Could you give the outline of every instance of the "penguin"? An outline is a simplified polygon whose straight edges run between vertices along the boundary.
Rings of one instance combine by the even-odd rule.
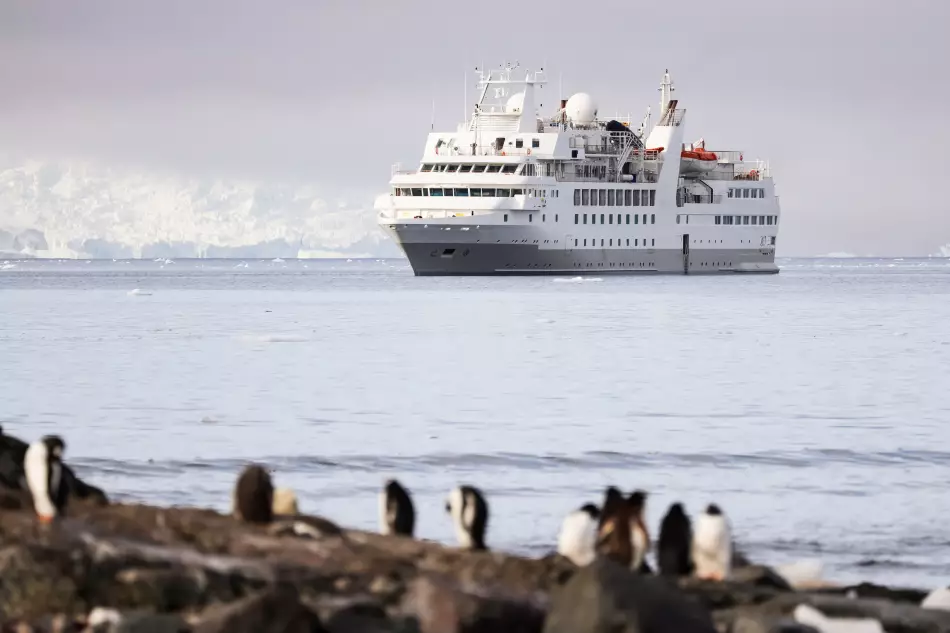
[[[413,536],[415,520],[415,511],[409,492],[396,480],[392,479],[386,481],[384,488],[380,495],[380,532],[387,535],[396,535]]]
[[[25,477],[24,466],[25,456],[29,445],[16,437],[5,434],[0,425],[0,486],[12,490],[23,490],[28,488]]]
[[[646,556],[650,548],[650,539],[644,518],[647,493],[641,490],[636,490],[627,499],[630,515],[630,520],[632,559],[629,567],[636,573],[650,574],[652,571],[646,561]]]
[[[609,486],[606,491],[598,524],[596,550],[598,554],[615,561],[626,567],[630,567],[633,560],[633,539],[631,525],[632,521],[631,506],[619,490],[613,486]]]
[[[660,575],[679,577],[691,575],[693,568],[691,557],[691,550],[693,537],[691,522],[681,503],[675,502],[669,508],[661,522],[657,550],[657,561]]]
[[[273,493],[272,506],[273,515],[278,516],[295,516],[299,514],[299,509],[296,495],[292,489],[286,488],[276,488]]]
[[[65,448],[65,443],[61,437],[54,435],[48,435],[30,445],[26,452],[23,463],[27,485],[32,496],[35,511],[41,522],[47,523],[64,513],[68,496],[68,489],[63,474],[62,458]]]
[[[455,488],[450,493],[445,506],[452,519],[458,541],[461,547],[474,550],[487,550],[485,539],[489,515],[487,502],[479,489],[471,486],[464,485]]]
[[[587,503],[567,515],[563,521],[558,538],[557,552],[570,560],[577,566],[585,566],[591,563],[596,557],[597,532],[600,515],[600,510],[593,504]]]
[[[699,578],[706,579],[723,580],[727,578],[731,572],[732,548],[731,526],[719,507],[714,504],[709,504],[702,515],[697,518],[694,528],[691,552],[694,568],[694,575]]]
[[[264,524],[269,523],[273,520],[273,507],[274,487],[269,473],[260,465],[252,464],[245,467],[238,478],[233,493],[233,513],[235,518],[250,523]]]

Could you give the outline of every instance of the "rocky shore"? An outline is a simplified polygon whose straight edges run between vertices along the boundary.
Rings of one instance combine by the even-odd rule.
[[[462,550],[411,538],[335,528],[329,521],[307,516],[279,519],[267,525],[253,525],[209,510],[112,504],[93,499],[74,503],[67,516],[43,525],[29,509],[0,509],[0,616],[3,631],[230,632],[294,633],[315,632],[520,632],[573,633],[609,631],[660,633],[838,631],[950,632],[950,612],[920,608],[925,592],[864,585],[796,592],[771,570],[753,565],[736,568],[729,581],[669,580],[660,577],[635,575],[615,563],[600,560],[581,569],[555,553],[540,559]]]

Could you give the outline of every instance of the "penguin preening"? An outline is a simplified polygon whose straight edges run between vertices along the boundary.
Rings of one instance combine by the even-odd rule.
[[[396,480],[388,480],[380,494],[380,527],[381,533],[389,535],[397,535],[412,536],[414,531],[415,517],[415,510],[410,496],[407,490]]]
[[[245,467],[241,473],[236,483],[233,494],[233,513],[236,518],[251,523],[270,523],[273,519],[273,507],[274,487],[269,473],[261,466],[253,464]]]
[[[564,518],[558,538],[557,552],[570,560],[577,566],[585,566],[591,563],[596,557],[596,550],[598,527],[600,511],[594,504],[588,503],[570,513]]]
[[[699,578],[721,580],[726,579],[731,571],[732,545],[731,528],[727,519],[718,506],[711,503],[695,522],[691,552],[694,569],[694,575]]]
[[[633,571],[639,573],[652,573],[645,559],[650,547],[650,536],[644,518],[647,493],[641,490],[635,490],[627,500],[630,511],[632,559],[630,566]]]
[[[596,549],[597,553],[617,562],[626,567],[630,567],[633,560],[633,542],[631,526],[631,506],[619,490],[613,486],[609,486],[606,491],[597,530],[597,540]]]
[[[63,476],[62,458],[65,448],[65,443],[59,436],[49,435],[30,445],[25,454],[23,464],[27,485],[32,496],[35,512],[41,521],[49,522],[64,512],[68,496],[68,489]]]
[[[446,511],[450,514],[460,546],[464,548],[476,550],[486,550],[485,538],[488,521],[488,505],[481,492],[475,487],[462,485],[452,490],[446,503]]]
[[[661,523],[657,548],[657,561],[660,574],[670,576],[689,576],[692,572],[691,550],[693,538],[691,522],[681,503],[677,502],[671,505]]]

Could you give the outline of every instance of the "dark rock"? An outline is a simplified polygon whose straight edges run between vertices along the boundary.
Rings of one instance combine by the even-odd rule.
[[[860,584],[821,590],[820,593],[827,593],[849,595],[861,598],[872,598],[883,599],[895,602],[901,602],[919,605],[929,592],[914,589],[900,588],[891,588],[871,583],[860,583]]]
[[[179,614],[160,614],[137,612],[123,614],[120,624],[114,629],[114,633],[191,633],[192,629]]]
[[[690,599],[673,584],[661,578],[637,575],[609,560],[600,559],[581,569],[561,588],[553,593],[552,604],[543,629],[545,633],[661,633],[671,631],[682,633],[712,633],[716,631],[710,613]]]
[[[129,568],[116,573],[111,604],[119,605],[123,608],[149,608],[159,612],[172,612],[205,605],[207,601],[206,590],[209,584],[206,574],[200,570]]]
[[[85,610],[73,580],[64,574],[47,552],[20,545],[15,545],[0,550],[0,618],[20,618],[27,621],[32,621],[51,613],[72,613]]]
[[[192,628],[193,633],[327,633],[318,616],[301,603],[298,592],[294,587],[282,586],[270,588],[257,594],[228,605],[215,605],[205,610]]]

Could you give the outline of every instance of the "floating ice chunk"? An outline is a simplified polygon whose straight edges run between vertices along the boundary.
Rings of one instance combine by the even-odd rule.
[[[137,288],[132,290],[127,293],[130,296],[151,296],[151,292],[141,290]]]

